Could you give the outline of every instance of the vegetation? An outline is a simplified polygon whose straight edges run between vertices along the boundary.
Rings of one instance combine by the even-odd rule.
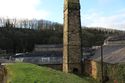
[[[117,81],[117,83],[125,83],[125,64],[123,63],[114,64],[110,64],[104,63],[103,67],[103,71],[104,77],[103,79],[106,81],[109,81],[106,83],[113,83],[113,81]],[[98,78],[97,76],[98,79],[96,80],[100,81],[101,79],[101,65],[100,64],[102,63],[97,63],[97,67],[98,71],[97,74]],[[108,78],[107,79],[107,77],[108,77]]]
[[[82,41],[83,47],[89,47],[93,46],[102,45],[103,44],[105,39],[110,36],[115,35],[123,34],[125,32],[122,31],[110,29],[103,28],[93,27],[88,27],[90,28],[86,27],[83,27],[82,32]]]
[[[18,26],[15,24],[13,24],[17,22],[11,23],[8,19],[6,22],[5,20],[4,26],[0,27],[0,49],[2,50],[6,50],[7,53],[27,52],[33,51],[35,43],[36,44],[63,44],[63,25],[60,24],[42,20],[38,21],[38,26],[32,25],[33,26],[37,28],[31,28],[31,25],[30,28],[27,28],[29,24],[28,23],[30,22],[24,21],[26,20],[22,21],[22,25]],[[117,34],[121,33],[121,31],[115,30],[104,29],[98,28],[93,28],[83,27],[82,30],[82,41],[83,47],[90,47],[96,45],[101,45],[107,37],[113,34]],[[4,22],[3,20],[2,22]]]
[[[42,67],[36,65],[25,63],[14,63],[16,64],[7,65],[6,68],[7,66],[8,76],[8,83],[98,83],[93,80],[89,78],[85,77],[81,78],[75,75],[71,74],[67,74],[60,71],[57,71],[50,68]]]
[[[29,52],[33,50],[34,49],[34,45],[37,44],[62,44],[62,31],[59,30],[63,30],[59,28],[61,27],[62,29],[62,25],[56,23],[48,22],[50,21],[39,20],[38,23],[39,24],[38,27],[34,25],[33,25],[32,24],[35,24],[33,23],[30,25],[27,23],[30,23],[29,22],[25,20],[20,23],[22,25],[18,26],[16,25],[17,23],[16,21],[12,22],[9,20],[4,20],[6,21],[1,21],[4,26],[0,27],[0,47],[2,50],[6,50],[7,53],[11,53],[24,52]],[[35,27],[37,28],[32,28],[34,27]],[[29,29],[28,26],[28,25],[29,25]],[[32,25],[33,26],[31,27],[31,25]]]

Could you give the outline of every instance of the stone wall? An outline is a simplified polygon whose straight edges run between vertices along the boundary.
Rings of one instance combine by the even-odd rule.
[[[5,77],[7,73],[5,67],[1,65],[0,66],[0,83],[7,83],[5,81]]]
[[[114,83],[125,83],[125,63],[119,63],[115,64],[103,63],[103,79],[105,82]],[[90,60],[85,60],[84,63],[84,72],[88,75],[99,81],[101,80],[102,71],[101,70],[101,63],[96,61]],[[117,82],[114,82],[115,81]]]
[[[84,72],[90,76],[91,76],[95,79],[97,79],[97,71],[98,73],[97,67],[97,63],[94,61],[89,60],[85,60],[84,65]]]

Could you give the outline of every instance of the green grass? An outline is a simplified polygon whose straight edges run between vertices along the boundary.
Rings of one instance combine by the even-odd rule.
[[[80,78],[80,77],[73,74],[67,74],[60,71],[57,71],[50,68],[42,67],[32,64],[24,63],[15,63],[13,64],[5,66],[7,67],[8,75],[8,83],[97,83],[92,80],[88,80],[88,78]]]

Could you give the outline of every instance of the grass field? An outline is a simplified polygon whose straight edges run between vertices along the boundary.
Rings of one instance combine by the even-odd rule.
[[[78,76],[71,74],[67,74],[60,71],[57,71],[50,68],[42,67],[36,65],[25,63],[14,63],[16,64],[7,65],[6,68],[7,66],[8,76],[8,83],[97,83],[95,82],[94,81],[89,79],[85,77],[81,78]]]

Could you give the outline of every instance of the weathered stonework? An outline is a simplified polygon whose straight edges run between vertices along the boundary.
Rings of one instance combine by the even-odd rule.
[[[7,71],[6,70],[4,66],[0,65],[0,83],[7,83],[6,80]]]
[[[80,5],[79,0],[65,0],[64,3],[64,33],[63,38],[64,36],[63,40],[64,38],[63,44],[64,42],[63,46],[64,44],[63,49],[63,71],[67,73],[69,72],[70,73],[74,72],[77,73],[81,73],[81,39],[80,35],[81,29],[80,11]]]

